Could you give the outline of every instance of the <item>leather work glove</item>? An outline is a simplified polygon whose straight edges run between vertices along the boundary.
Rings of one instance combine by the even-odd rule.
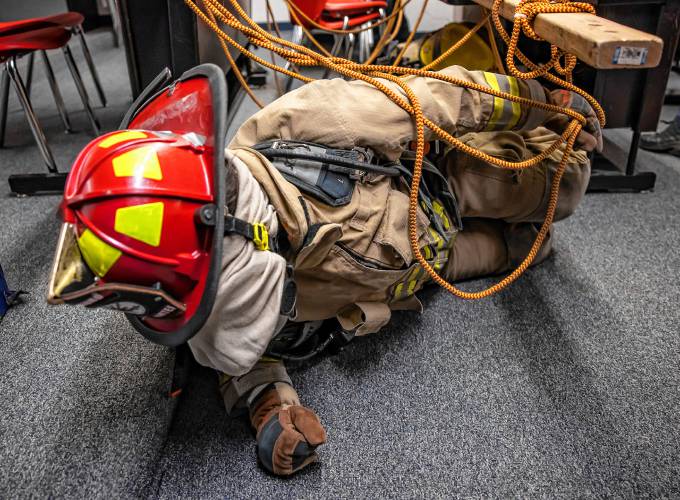
[[[594,110],[586,100],[580,95],[574,92],[564,89],[558,89],[548,93],[548,103],[571,109],[581,114],[586,118],[586,122],[578,136],[575,145],[579,148],[589,152],[595,149],[598,151],[602,151],[603,144],[601,127]],[[549,116],[544,125],[548,129],[560,134],[564,131],[572,119],[564,114],[556,113]]]
[[[288,399],[285,394],[286,386],[294,393],[294,389],[286,384],[272,384],[266,388],[262,392],[251,405],[251,422],[257,432],[257,452],[262,465],[269,471],[278,475],[291,475],[319,459],[315,448],[326,442],[326,433],[317,416],[313,411],[298,404],[290,405],[281,401]]]

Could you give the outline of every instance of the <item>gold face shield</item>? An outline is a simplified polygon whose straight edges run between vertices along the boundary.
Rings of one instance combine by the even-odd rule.
[[[62,224],[50,277],[47,301],[51,304],[74,304],[92,308],[99,307],[120,311],[137,316],[147,316],[157,318],[166,318],[182,314],[186,309],[184,304],[174,298],[157,286],[151,287],[118,283],[106,283],[92,272],[91,267],[99,268],[112,258],[99,248],[92,249],[95,236],[83,237],[78,238],[74,224],[69,223]],[[89,259],[85,256],[90,255]]]

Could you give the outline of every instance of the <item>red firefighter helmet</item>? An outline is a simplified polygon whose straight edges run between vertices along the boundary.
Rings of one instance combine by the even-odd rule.
[[[98,137],[79,154],[67,179],[62,205],[63,223],[51,278],[48,301],[123,310],[134,327],[147,338],[165,345],[179,345],[193,336],[205,322],[213,306],[219,274],[224,226],[224,143],[226,131],[226,86],[223,73],[217,66],[205,64],[188,71],[176,81],[158,91],[168,80],[169,72],[162,73],[134,103],[124,119],[120,130]]]

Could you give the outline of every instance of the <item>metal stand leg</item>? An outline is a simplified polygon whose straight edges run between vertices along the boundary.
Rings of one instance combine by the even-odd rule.
[[[0,80],[0,106],[2,106],[0,113],[0,148],[4,147],[5,133],[9,102],[8,103],[9,91],[9,75],[4,65],[3,64],[2,72],[2,76]]]
[[[352,33],[347,35],[347,46],[346,59],[351,60],[353,55],[355,44],[357,37],[358,36]],[[361,31],[359,34],[359,50],[360,54],[362,50],[363,41],[365,37]]]
[[[68,45],[64,45],[63,50],[66,61],[75,83],[82,102],[95,135],[97,137],[100,133],[100,126],[90,104],[88,95],[75,62],[72,54]]]
[[[293,33],[291,41],[299,46],[302,42],[304,37],[304,32],[301,26],[295,25],[293,28]],[[289,92],[291,90],[294,79],[293,77],[288,77],[285,86],[285,92]],[[285,69],[290,70],[293,65],[288,61],[285,66]]]
[[[334,35],[334,43],[331,49],[330,53],[333,57],[337,56],[344,42],[344,35]],[[330,73],[330,69],[326,68],[324,72],[322,78],[327,79]]]
[[[112,31],[113,37],[114,47],[118,48],[120,44],[120,40],[122,37],[121,33],[122,33],[121,25],[120,12],[117,4],[117,0],[108,0],[108,4],[110,11],[112,19]]]
[[[16,57],[12,57],[6,63],[6,70],[12,80],[15,89],[20,102],[23,108],[32,132],[49,172],[54,173],[58,172],[55,160],[48,146],[43,132],[33,110],[16,64]]]
[[[57,108],[61,119],[67,133],[72,133],[72,128],[70,122],[63,100],[61,93],[55,78],[53,70],[48,58],[47,54],[44,50],[40,52],[41,56],[44,63],[45,71]]]
[[[28,57],[26,79],[25,83],[26,95],[30,98],[34,65],[34,60],[35,52],[30,52]]]
[[[339,35],[334,35],[334,44],[331,50],[331,56],[336,57],[340,51],[345,40],[345,36]],[[347,29],[349,25],[349,18],[345,15],[343,22],[343,30]],[[351,52],[353,45],[353,39],[354,35],[350,34],[347,38],[351,37],[351,40],[347,40],[352,44],[348,48]],[[329,76],[331,70],[326,69],[323,74],[322,78],[325,79]]]
[[[636,163],[641,133],[641,110],[638,110],[632,126],[633,133],[627,158],[625,168],[622,168],[611,160],[601,155],[594,155],[592,166],[592,172],[588,188],[588,192],[605,191],[631,191],[636,192],[653,190],[655,184],[656,176],[655,172],[636,172]],[[648,70],[644,70],[643,87],[648,77]]]
[[[88,46],[81,26],[74,28],[75,33],[79,36],[82,49],[87,64],[96,88],[98,95],[103,107],[107,106],[106,98],[102,88],[101,83]]]

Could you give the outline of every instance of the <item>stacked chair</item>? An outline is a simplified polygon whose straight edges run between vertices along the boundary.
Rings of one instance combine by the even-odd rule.
[[[83,16],[75,11],[51,16],[0,23],[0,83],[0,147],[4,146],[4,138],[6,129],[10,80],[15,90],[49,174],[30,174],[10,176],[10,189],[17,194],[30,194],[41,191],[56,191],[62,189],[66,174],[59,173],[55,160],[30,102],[30,83],[32,79],[33,58],[38,51],[44,63],[46,75],[61,119],[67,132],[71,131],[70,121],[46,51],[61,48],[89,120],[94,135],[100,135],[100,126],[90,103],[88,95],[68,44],[73,35],[79,37],[84,54],[102,104],[106,105],[105,96],[82,30]],[[25,84],[18,69],[17,60],[28,55],[29,63]]]
[[[374,22],[385,17],[387,6],[387,0],[295,0],[295,5],[310,19],[321,28],[315,26],[301,18],[298,20],[303,23],[306,30],[333,33],[334,43],[330,52],[334,56],[341,56],[342,46],[347,46],[343,57],[351,59],[358,37],[358,59],[362,61],[368,58],[373,44],[373,29],[369,29]],[[293,25],[293,35],[291,41],[297,44],[302,44],[304,37],[303,27],[291,15],[291,21]],[[348,30],[362,27],[364,30],[355,35],[354,33],[343,34],[334,33],[333,30]],[[290,90],[292,79],[288,80],[286,90]],[[329,75],[326,71],[324,78]]]

